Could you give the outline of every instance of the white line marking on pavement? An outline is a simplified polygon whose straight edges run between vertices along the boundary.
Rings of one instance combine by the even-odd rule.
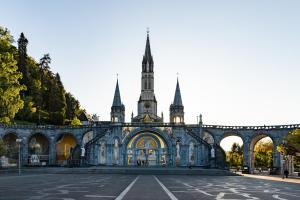
[[[288,200],[284,198],[280,198],[279,195],[273,195],[271,196],[275,199],[284,200]]]
[[[85,197],[92,198],[114,198],[117,196],[110,196],[96,195],[85,195]]]
[[[164,190],[170,198],[172,200],[178,200],[164,185],[160,182],[156,176],[154,176],[154,177],[159,184]]]
[[[127,186],[127,188],[114,200],[122,200],[124,197],[128,192],[134,184],[138,179],[140,176],[137,176],[135,180],[130,183],[131,184]]]

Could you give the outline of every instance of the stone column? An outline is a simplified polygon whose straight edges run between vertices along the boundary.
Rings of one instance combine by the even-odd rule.
[[[52,136],[50,137],[49,146],[49,161],[48,165],[55,165],[56,161],[56,144],[54,140],[54,137]]]
[[[24,137],[23,136],[20,148],[21,153],[20,151],[21,161],[21,165],[26,165],[30,164],[28,162],[28,138]]]
[[[278,140],[274,141],[273,142],[273,168],[276,168],[276,172],[275,173],[279,174],[281,171],[281,158],[280,154],[277,150],[277,147],[281,142]]]
[[[248,140],[244,140],[243,149],[243,166],[249,167],[247,168],[250,170],[251,170],[250,167],[250,141]]]

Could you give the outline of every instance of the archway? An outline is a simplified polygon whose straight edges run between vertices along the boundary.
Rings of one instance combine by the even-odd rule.
[[[82,140],[82,146],[83,146],[91,140],[93,139],[93,131],[88,131],[90,132],[87,132],[83,135]]]
[[[9,133],[5,135],[4,135],[3,139],[2,139],[4,143],[6,150],[6,154],[4,155],[6,160],[6,164],[10,165],[10,164],[14,165],[17,164],[18,160],[18,146],[16,142],[17,136],[15,133]]]
[[[231,169],[239,171],[241,168],[242,170],[243,162],[243,140],[240,136],[233,134],[228,134],[220,141],[220,145],[225,152],[226,154],[226,161]]]
[[[38,134],[34,134],[29,138],[28,143],[28,163],[31,165],[45,165],[49,163],[49,142],[46,136],[42,135],[44,134],[36,133]]]
[[[252,173],[261,173],[265,172],[266,173],[273,168],[273,159],[274,149],[273,140],[267,135],[263,134],[259,134],[254,137],[251,141],[250,146],[250,169]]]
[[[77,144],[76,138],[72,135],[67,133],[68,134],[63,134],[57,139],[56,146],[56,158],[57,164],[62,165],[66,165],[69,158],[70,158],[71,152]]]
[[[152,132],[143,132],[138,134],[137,134],[133,137],[130,140],[127,145],[126,151],[126,155],[127,165],[132,166],[162,166],[167,164],[167,146],[165,141],[158,135]]]

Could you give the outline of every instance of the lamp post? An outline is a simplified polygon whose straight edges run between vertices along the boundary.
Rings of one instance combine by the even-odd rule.
[[[20,157],[21,151],[20,152],[21,148],[21,145],[22,139],[18,139],[20,138],[16,139],[16,141],[18,144],[19,153],[18,154],[18,170],[19,168],[18,173],[20,177],[21,174],[21,155]]]

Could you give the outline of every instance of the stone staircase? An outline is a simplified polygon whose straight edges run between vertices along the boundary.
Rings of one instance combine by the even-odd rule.
[[[195,168],[179,168],[181,167],[175,168],[161,168],[155,167],[151,168],[135,167],[87,167],[77,168],[55,167],[29,167],[27,168],[23,168],[22,171],[23,174],[115,174],[138,175],[188,175],[211,176],[237,176],[237,174],[231,172],[226,170],[215,169]],[[13,173],[14,171],[10,170],[10,173]]]

